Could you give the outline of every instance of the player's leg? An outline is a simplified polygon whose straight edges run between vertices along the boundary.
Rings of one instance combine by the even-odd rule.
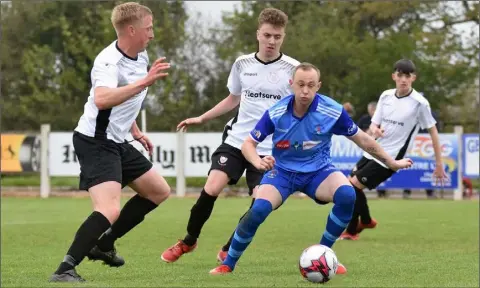
[[[350,222],[345,232],[341,237],[342,239],[353,240],[357,240],[359,232],[366,228],[375,228],[377,224],[377,221],[371,217],[366,196],[363,190],[364,188],[373,189],[392,176],[395,171],[385,168],[373,160],[367,160],[369,161],[354,173],[356,174],[349,178],[349,179],[355,190],[357,196],[357,200],[355,204],[355,210],[360,211],[361,219],[361,223],[354,223]]]
[[[256,193],[256,198],[254,204],[237,226],[226,258],[220,266],[210,271],[210,274],[223,274],[232,272],[241,256],[251,242],[258,228],[265,220],[271,212],[279,207],[288,197],[294,189],[291,189],[290,181],[291,177],[289,172],[278,170],[274,168],[265,174]]]
[[[132,197],[124,206],[117,221],[105,233],[99,240],[96,247],[88,254],[89,258],[93,260],[102,260],[110,266],[115,267],[121,266],[125,263],[122,258],[116,255],[116,250],[114,246],[114,242],[123,236],[143,221],[146,215],[155,209],[161,203],[167,199],[170,193],[170,188],[164,178],[158,174],[150,161],[135,148],[129,144],[122,144],[123,153],[122,156],[122,167],[123,181],[122,186],[128,185],[139,194]]]
[[[369,216],[369,211],[367,206],[365,210],[365,204],[361,203],[364,195],[362,189],[357,188],[353,185],[356,195],[356,199],[355,206],[352,217],[349,223],[349,227],[357,227],[359,224],[360,218],[360,214],[362,211],[364,222]],[[369,159],[362,157],[355,165],[348,179],[350,180],[353,176],[369,162]],[[346,232],[343,236],[348,237]],[[341,239],[345,239],[343,238],[341,237]]]
[[[350,175],[348,179],[353,186],[355,190],[356,195],[356,199],[354,211],[352,218],[347,228],[347,232],[342,235],[341,239],[357,240],[359,238],[353,234],[348,233],[348,231],[356,231],[360,226],[362,221],[365,223],[371,223],[371,218],[369,208],[366,201],[366,196],[363,191],[365,187],[364,184],[356,185],[352,182],[352,178],[358,173],[364,169],[372,160],[362,157],[356,164]]]
[[[97,185],[89,189],[90,195],[92,199],[94,210],[78,229],[76,233],[73,241],[66,255],[55,272],[50,281],[59,282],[83,281],[75,271],[75,267],[78,266],[89,252],[95,245],[99,238],[110,226],[118,217],[120,210],[120,202],[121,186],[119,182],[109,181]]]
[[[304,190],[307,195],[314,199],[317,203],[322,204],[333,202],[334,204],[328,217],[325,231],[321,239],[320,244],[331,247],[339,237],[351,219],[353,214],[356,197],[354,189],[344,174],[332,167],[323,171],[319,171],[310,181],[306,186]]]
[[[327,225],[319,243],[328,247],[332,247],[336,241],[340,236],[351,219],[353,213],[356,196],[353,188],[344,174],[340,172],[333,167],[331,167],[323,171],[319,171],[311,180],[305,188],[305,193],[312,198],[319,204],[323,205],[332,202],[334,203],[332,209],[327,218]],[[345,265],[338,263],[337,274],[345,274],[346,272]]]
[[[359,240],[359,233],[366,229],[372,229],[376,227],[377,223],[376,219],[371,217],[366,196],[363,190],[368,187],[361,183],[358,179],[359,176],[355,175],[349,179],[353,186],[355,190],[357,196],[357,200],[355,204],[355,210],[360,216],[360,221],[352,219],[347,227],[346,231],[342,234],[340,238],[346,240]]]
[[[99,237],[110,227],[111,223],[115,222],[120,212],[121,178],[121,164],[120,159],[115,152],[115,147],[109,147],[110,149],[105,149],[102,144],[96,143],[94,139],[76,135],[73,139],[74,147],[81,166],[80,183],[80,189],[89,191],[93,206],[93,211],[80,227],[77,231],[73,241],[66,255],[55,272],[50,279],[50,281],[59,282],[65,282],[84,281],[76,272],[75,267],[80,264],[90,250],[94,247],[97,242]]]
[[[370,214],[369,208],[367,203],[366,196],[362,189],[366,188],[361,184],[357,186],[355,180],[354,182],[355,175],[348,178],[354,189],[356,194],[356,200],[353,214],[352,218],[347,227],[346,232],[342,234],[341,239],[358,240],[358,235],[356,234],[359,230],[362,222],[367,223],[371,223],[372,220]],[[353,231],[358,231],[356,232],[351,232]]]
[[[334,204],[327,220],[326,228],[321,240],[320,244],[330,247],[332,247],[350,221],[353,213],[356,199],[356,193],[346,177],[341,172],[337,171],[328,175],[325,179],[317,188],[315,192],[315,196],[318,201],[333,202]]]
[[[356,177],[357,174],[362,173],[367,169],[371,169],[370,166],[373,160],[370,160],[362,156],[362,159],[357,163],[355,171],[352,171],[352,173],[348,179],[352,184],[355,189],[356,195],[356,207],[355,211],[360,215],[361,223],[367,224],[371,222],[371,216],[367,202],[366,196],[363,190],[367,187],[361,183],[352,183],[352,178]]]
[[[249,194],[252,198],[251,203],[249,209],[253,206],[255,199],[255,191],[260,183],[264,173],[258,170],[251,164],[247,162],[246,175],[246,181],[249,188]],[[234,237],[235,229],[227,242],[217,254],[217,259],[222,263],[225,259],[233,238]],[[240,217],[239,222],[243,219],[248,212],[248,210]]]
[[[211,168],[205,185],[191,211],[187,227],[187,234],[182,241],[181,239],[175,244],[164,251],[161,256],[161,259],[166,262],[175,262],[184,254],[193,251],[196,247],[199,236],[204,225],[207,221],[212,213],[215,202],[218,196],[228,184],[232,185],[237,183],[244,171],[243,156],[240,150],[226,144],[221,144],[213,154]]]
[[[223,262],[226,259],[228,250],[229,250],[231,244],[234,236],[235,235],[235,231],[234,229],[230,237],[225,245],[223,245],[219,252],[217,254],[217,259],[219,262]],[[240,223],[242,220],[247,214],[252,207],[255,201],[255,199],[256,198],[252,197],[249,208],[248,209],[239,219],[238,223]]]

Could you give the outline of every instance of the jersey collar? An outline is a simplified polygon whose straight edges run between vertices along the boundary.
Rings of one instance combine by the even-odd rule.
[[[282,58],[283,54],[281,51],[279,57],[277,57],[277,58],[267,62],[265,62],[258,58],[257,55],[258,52],[256,52],[254,56],[256,60],[262,64],[266,65],[274,63],[278,61]]]
[[[412,88],[408,94],[403,96],[397,96],[397,91],[395,88],[395,92],[394,94],[397,99],[401,99],[405,98],[409,96],[413,93],[414,90],[413,87]]]
[[[116,41],[115,44],[116,49],[125,57],[133,61],[137,61],[138,59],[138,55],[134,58],[133,58],[129,56],[122,50],[120,48],[118,45],[118,41]]]
[[[317,108],[319,101],[320,95],[317,93],[316,93],[312,102],[309,108],[308,112],[315,112]],[[287,109],[293,116],[293,105],[295,97],[293,94],[288,104]],[[307,113],[304,115],[305,116]]]

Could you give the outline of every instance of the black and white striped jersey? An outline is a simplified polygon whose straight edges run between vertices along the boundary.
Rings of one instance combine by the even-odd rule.
[[[104,87],[115,88],[125,86],[145,77],[148,72],[149,59],[146,51],[139,53],[136,58],[132,58],[125,54],[118,46],[117,41],[115,41],[98,54],[95,60],[91,73],[91,87],[90,94],[84,108],[84,112],[79,121],[75,130],[87,136],[94,137],[100,139],[109,139],[119,143],[124,142],[130,130],[133,123],[137,117],[147,93],[148,88],[146,88],[139,93],[123,103],[109,109],[99,110],[94,102],[94,90],[98,87]]]
[[[293,93],[289,82],[292,77],[293,70],[300,62],[286,55],[282,54],[276,59],[269,62],[263,62],[256,56],[256,52],[238,57],[232,67],[228,80],[227,86],[231,94],[241,97],[240,105],[237,115],[227,123],[224,133],[224,142],[236,148],[241,149],[241,145],[249,135],[266,110],[283,98]],[[272,139],[270,135],[256,147],[259,155],[271,155],[272,145]]]

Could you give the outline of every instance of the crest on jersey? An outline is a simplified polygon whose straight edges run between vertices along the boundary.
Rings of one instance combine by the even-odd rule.
[[[299,146],[300,148],[301,146],[298,141],[295,141],[294,145],[293,143],[292,146],[295,150],[298,150]]]
[[[223,166],[227,165],[225,164],[228,160],[228,158],[224,156],[221,156],[218,162],[219,165]]]
[[[354,130],[355,130],[357,126],[356,124],[352,122],[351,126],[348,128],[348,133],[351,134],[352,134]]]
[[[321,133],[321,127],[322,126],[318,125],[315,127],[315,134],[320,135]]]
[[[261,132],[260,131],[255,129],[253,132],[256,138],[259,139],[260,139],[261,135]]]
[[[278,172],[277,170],[274,169],[270,170],[270,173],[269,171],[267,177],[270,178],[275,178],[277,176]]]
[[[275,84],[277,84],[279,82],[280,78],[277,73],[278,72],[270,72],[267,77],[267,79],[270,83]]]

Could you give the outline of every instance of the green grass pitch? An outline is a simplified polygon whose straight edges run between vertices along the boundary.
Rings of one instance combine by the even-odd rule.
[[[321,284],[311,284],[302,278],[298,270],[298,258],[304,248],[319,241],[332,205],[318,206],[309,199],[292,198],[270,216],[258,231],[256,236],[231,275],[210,276],[207,272],[216,266],[216,253],[235,227],[238,219],[245,212],[250,200],[238,198],[219,198],[212,216],[204,228],[196,251],[181,258],[177,263],[167,264],[160,260],[161,252],[184,236],[186,225],[194,199],[170,199],[149,215],[143,223],[117,242],[118,253],[126,258],[126,265],[120,268],[110,268],[97,262],[84,261],[77,270],[88,282],[80,284],[53,284],[46,281],[62,259],[79,225],[90,214],[90,200],[61,198],[39,199],[1,198],[1,211],[1,287],[10,287],[230,287],[313,287]],[[376,229],[363,232],[359,241],[337,241],[333,248],[339,259],[348,269],[348,275],[338,275],[324,286],[338,287],[479,287],[479,201],[415,200],[371,200],[370,205],[372,213],[379,223]]]

